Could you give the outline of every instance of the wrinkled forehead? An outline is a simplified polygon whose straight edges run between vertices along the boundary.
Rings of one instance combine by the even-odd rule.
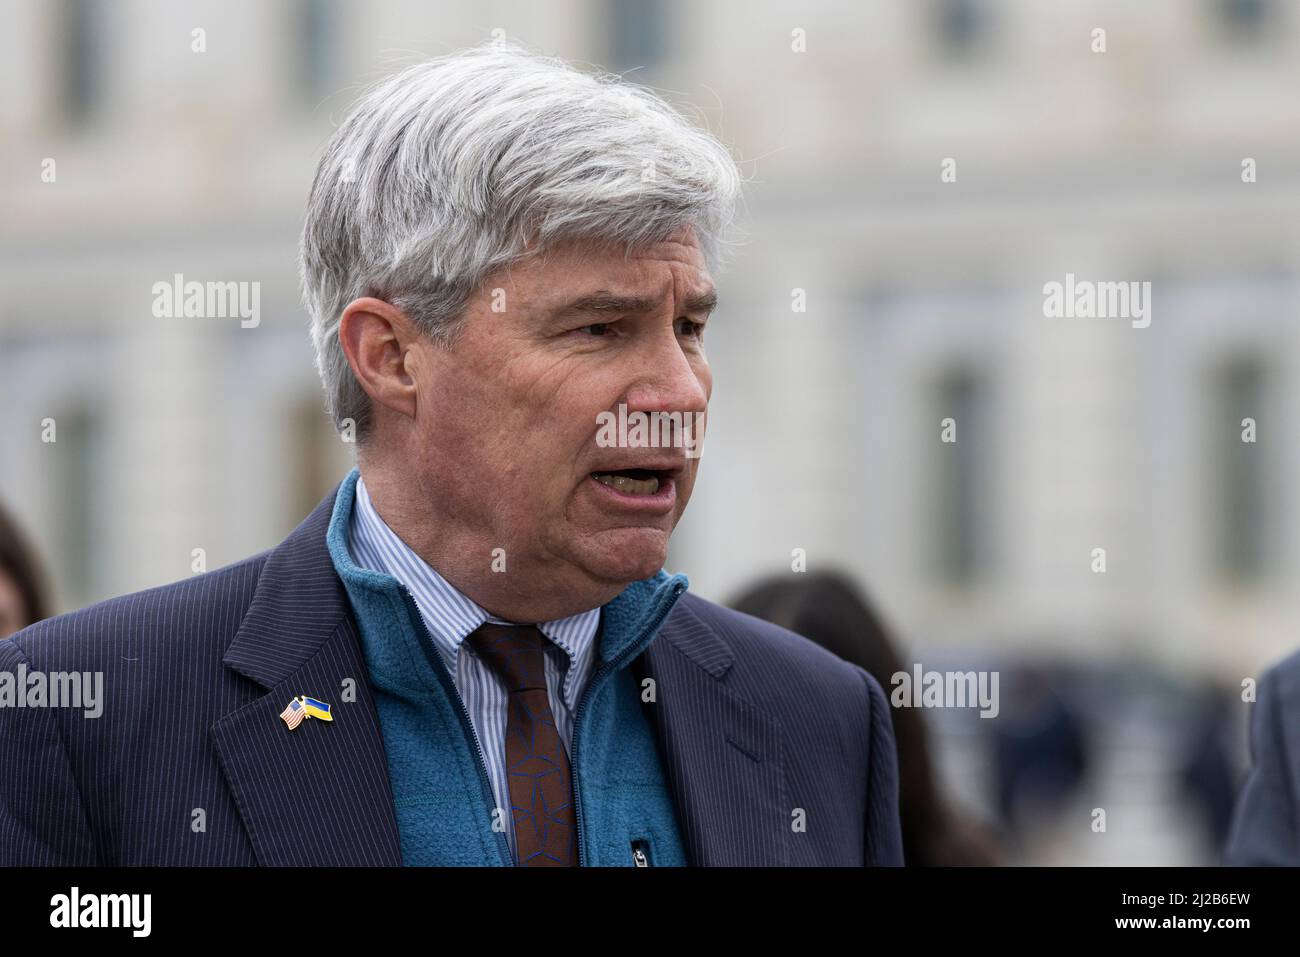
[[[529,256],[509,268],[502,284],[529,293],[530,305],[536,309],[563,315],[630,315],[651,313],[671,307],[680,313],[707,314],[717,307],[717,291],[692,230],[680,230],[671,237],[639,248],[584,242],[559,243]]]

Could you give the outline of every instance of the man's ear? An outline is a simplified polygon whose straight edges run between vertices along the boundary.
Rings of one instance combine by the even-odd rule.
[[[383,300],[371,297],[361,297],[346,306],[340,320],[338,332],[341,347],[356,379],[373,402],[414,420],[416,412],[417,386],[409,364],[411,357],[411,343],[420,334],[402,310]]]

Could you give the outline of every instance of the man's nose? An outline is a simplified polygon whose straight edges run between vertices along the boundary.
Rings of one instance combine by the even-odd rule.
[[[639,366],[637,378],[626,394],[628,410],[648,412],[707,412],[708,394],[700,374],[703,358],[693,365],[674,332],[670,330],[669,335],[656,335],[644,350],[638,350],[635,360]]]

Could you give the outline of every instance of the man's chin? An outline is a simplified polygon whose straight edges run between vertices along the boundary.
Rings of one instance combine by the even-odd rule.
[[[662,568],[667,558],[668,533],[658,529],[646,528],[625,528],[603,532],[584,543],[584,565],[591,576],[607,582],[625,584],[651,577]]]

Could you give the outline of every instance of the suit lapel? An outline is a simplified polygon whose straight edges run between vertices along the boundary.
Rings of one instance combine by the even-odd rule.
[[[729,646],[683,604],[678,604],[644,654],[644,675],[655,679],[657,701],[652,710],[690,862],[693,866],[723,866],[788,865],[792,810],[785,796],[782,733],[768,714],[721,681],[735,660]]]
[[[266,689],[266,694],[216,721],[210,730],[224,773],[259,861],[262,865],[401,865],[401,853],[382,736],[357,633],[343,588],[327,551],[326,532],[333,510],[337,487],[265,561],[252,602],[223,660],[225,665]],[[315,697],[332,705],[333,722],[307,718],[292,732],[279,715],[298,694]],[[345,688],[353,690],[355,701],[344,701]]]

